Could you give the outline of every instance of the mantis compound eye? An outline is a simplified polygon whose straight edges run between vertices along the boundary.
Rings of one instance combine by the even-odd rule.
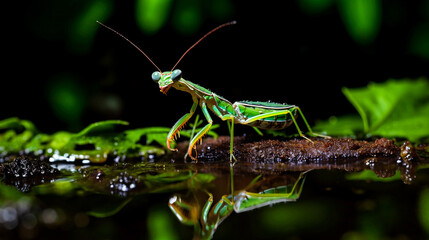
[[[171,79],[175,82],[181,79],[182,73],[182,71],[178,69],[174,70],[171,74]]]
[[[155,71],[154,73],[153,71],[151,78],[152,76],[152,80],[157,82],[158,81],[161,79],[161,73],[157,71]]]

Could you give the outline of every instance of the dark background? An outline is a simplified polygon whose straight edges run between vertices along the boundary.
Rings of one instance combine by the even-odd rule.
[[[0,100],[1,104],[0,119],[16,116],[33,121],[40,130],[48,133],[61,130],[76,131],[95,121],[118,119],[129,121],[133,128],[157,125],[170,126],[191,108],[192,102],[190,95],[172,89],[166,97],[159,92],[159,88],[151,79],[151,75],[156,69],[150,62],[127,42],[94,21],[99,20],[122,33],[146,52],[161,69],[169,71],[186,49],[212,28],[235,19],[238,24],[222,29],[204,40],[188,54],[178,66],[186,79],[199,84],[232,101],[243,100],[273,101],[299,105],[311,123],[336,115],[356,112],[341,92],[341,88],[366,86],[370,82],[382,82],[390,78],[415,78],[429,75],[429,1],[379,1],[361,0],[353,1],[313,0],[287,1],[218,1],[166,0],[165,6],[148,12],[147,8],[139,8],[138,4],[156,4],[150,0],[126,1],[76,0],[70,1],[41,0],[5,6],[3,11],[9,13],[2,16],[2,76]],[[150,20],[140,21],[138,17],[148,15]]]

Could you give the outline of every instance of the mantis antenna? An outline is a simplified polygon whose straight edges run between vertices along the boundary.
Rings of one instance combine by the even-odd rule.
[[[179,59],[175,65],[173,67],[170,72],[172,72],[175,68],[180,62],[187,53],[198,44],[205,38],[214,32],[220,29],[221,28],[234,24],[236,24],[236,21],[232,21],[220,25],[207,33],[191,46],[185,52]],[[115,33],[127,41],[144,55],[158,70],[158,71],[162,73],[161,69],[149,58],[147,54],[131,41],[127,38],[117,31],[113,29],[98,21],[96,21],[97,23]]]
[[[110,30],[118,35],[127,41],[138,50],[159,70],[157,71],[162,72],[162,70],[149,58],[147,54],[131,41],[127,38],[117,31],[109,27],[98,21],[96,21],[97,23],[106,28]]]
[[[179,63],[188,52],[198,44],[205,38],[214,32],[220,29],[221,28],[238,23],[236,21],[232,21],[230,22],[229,22],[222,24],[208,32],[190,47],[184,53],[173,67],[170,72],[172,72]]]

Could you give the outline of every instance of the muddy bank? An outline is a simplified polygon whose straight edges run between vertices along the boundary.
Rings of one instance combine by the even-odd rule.
[[[377,139],[373,141],[368,141],[356,140],[348,138],[334,138],[330,139],[316,138],[312,138],[311,142],[307,140],[298,138],[289,140],[254,140],[243,137],[236,137],[234,140],[234,154],[239,161],[258,163],[287,163],[294,164],[331,162],[335,160],[352,159],[372,157],[391,157],[403,161],[416,161],[418,158],[415,148],[407,141],[401,146],[396,145],[394,141],[384,138]],[[217,161],[223,161],[229,158],[229,152],[230,142],[229,137],[222,136],[217,139],[209,138],[203,141],[201,145],[197,146],[198,161],[206,162]],[[187,147],[187,143],[181,143],[179,147],[179,152],[173,155],[176,159],[184,155]]]
[[[372,141],[356,140],[348,138],[334,138],[330,139],[316,138],[312,138],[312,142],[299,138],[287,140],[277,140],[263,139],[255,140],[241,136],[234,139],[234,154],[238,160],[237,163],[243,171],[269,172],[298,171],[304,171],[314,169],[338,169],[348,171],[361,171],[366,169],[373,170],[380,177],[389,177],[395,174],[396,170],[400,170],[402,179],[406,182],[410,182],[414,179],[418,163],[427,162],[427,157],[423,157],[418,154],[419,149],[424,150],[426,146],[415,148],[410,142],[406,141],[401,145],[396,143],[392,140],[384,138],[376,139]],[[197,146],[198,163],[201,164],[229,161],[229,148],[230,144],[229,137],[223,136],[217,139],[209,138],[204,141],[201,145]],[[179,144],[179,151],[169,156],[168,159],[177,162],[182,161],[187,148],[187,142]],[[191,162],[190,158],[186,162]]]

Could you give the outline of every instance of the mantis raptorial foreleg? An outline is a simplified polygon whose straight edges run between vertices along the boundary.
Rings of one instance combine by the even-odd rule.
[[[201,107],[202,111],[208,122],[208,124],[201,129],[194,137],[190,142],[188,150],[188,154],[193,160],[197,161],[197,158],[192,156],[192,151],[197,142],[208,132],[212,125],[213,121],[208,112],[208,110],[205,102],[202,102]]]
[[[180,130],[183,128],[187,121],[191,118],[195,111],[198,106],[198,99],[194,97],[193,98],[193,104],[189,113],[186,114],[178,120],[174,126],[171,129],[167,137],[167,147],[168,149],[173,151],[177,151],[177,149],[171,147],[172,143],[175,143],[174,139],[176,135],[176,134],[180,134]]]

